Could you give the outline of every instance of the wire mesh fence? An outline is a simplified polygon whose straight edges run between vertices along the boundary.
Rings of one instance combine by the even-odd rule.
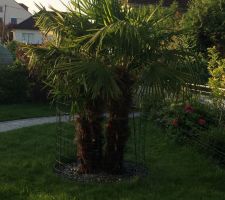
[[[149,166],[149,162],[148,158],[152,156],[149,155],[149,143],[146,139],[154,133],[150,132],[153,124],[152,119],[150,116],[152,114],[145,112],[140,112],[139,113],[140,109],[134,109],[129,116],[129,126],[130,134],[129,139],[127,142],[124,156],[124,160],[134,163],[136,165]],[[77,162],[77,145],[75,140],[76,136],[75,126],[76,126],[75,120],[77,116],[75,115],[69,115],[70,105],[58,103],[57,108],[58,123],[57,124],[56,150],[56,169],[64,168],[70,165]],[[189,137],[187,142],[190,147],[196,146],[203,152],[210,155],[217,160],[219,160],[219,164],[225,165],[225,153],[222,149],[217,147],[219,146],[212,145],[201,140],[197,137]],[[108,116],[104,113],[104,119],[103,124],[105,124]],[[102,136],[105,143],[105,129]],[[167,130],[160,131],[166,134]],[[145,149],[148,148],[148,151]],[[145,153],[148,152],[148,155]]]
[[[70,104],[58,103],[57,106],[57,124],[56,147],[56,159],[55,170],[59,172],[63,169],[72,164],[78,162],[77,157],[76,129],[76,115],[69,114]],[[134,109],[129,116],[129,138],[127,142],[126,147],[124,151],[124,158],[125,162],[129,162],[135,164],[133,165],[138,165],[145,166],[146,157],[145,146],[146,148],[145,139],[149,124],[147,115],[134,111],[138,109]],[[106,131],[104,127],[102,136],[103,138],[103,143],[105,143],[106,139],[105,133]],[[103,127],[107,121],[109,115],[105,114],[104,115]],[[132,173],[136,174],[135,173],[136,168],[134,167]],[[103,152],[105,147],[103,144]]]

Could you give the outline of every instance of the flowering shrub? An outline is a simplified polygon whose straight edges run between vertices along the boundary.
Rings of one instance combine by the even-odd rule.
[[[158,124],[164,128],[168,129],[172,133],[176,135],[184,137],[188,137],[197,136],[200,131],[202,131],[207,130],[210,126],[215,125],[215,121],[213,115],[205,109],[201,107],[195,106],[190,105],[192,104],[187,104],[180,103],[176,104],[173,104],[168,107],[163,108],[159,113],[155,116],[154,117]]]
[[[205,126],[206,124],[206,120],[203,118],[199,118],[198,123],[200,126]]]

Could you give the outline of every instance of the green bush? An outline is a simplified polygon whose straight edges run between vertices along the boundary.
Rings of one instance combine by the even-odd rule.
[[[35,103],[37,102],[42,103],[47,102],[47,98],[48,90],[44,89],[44,85],[39,78],[38,74],[30,74],[25,65],[20,63],[21,62],[16,61],[13,65],[9,66],[2,67],[0,70],[0,104],[20,103],[29,102],[27,101]]]
[[[44,89],[44,85],[40,79],[40,75],[37,73],[30,73],[27,68],[28,63],[24,52],[22,48],[22,44],[15,41],[7,43],[7,47],[13,56],[14,64],[9,66],[5,66],[0,68],[0,103],[4,104],[15,103],[21,103],[29,101],[34,103],[36,102],[40,102],[42,103],[47,101],[48,90]]]
[[[207,48],[214,46],[216,46],[218,50],[225,53],[225,0],[192,0],[189,5],[188,11],[184,15],[183,19],[181,23],[183,28],[186,32],[186,41],[189,46],[196,49],[196,51],[207,53]]]
[[[2,67],[0,70],[0,103],[17,103],[22,102],[27,100],[27,93],[29,85],[28,80],[28,74],[25,68],[25,66],[17,62],[10,66]]]

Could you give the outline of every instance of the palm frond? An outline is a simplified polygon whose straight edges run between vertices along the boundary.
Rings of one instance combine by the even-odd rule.
[[[86,88],[86,92],[94,99],[100,96],[104,99],[116,99],[121,93],[117,83],[117,78],[112,68],[109,68],[105,66],[101,63],[95,60],[84,61],[84,60],[74,61],[67,63],[63,62],[62,65],[58,62],[58,67],[54,70],[57,70],[57,73],[68,73],[71,81],[72,79],[75,83],[78,80],[83,80],[82,84],[83,84],[84,88]]]

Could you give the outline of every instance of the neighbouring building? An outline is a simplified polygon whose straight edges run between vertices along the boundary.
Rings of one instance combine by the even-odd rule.
[[[24,43],[31,44],[41,44],[43,41],[43,36],[41,32],[35,27],[35,23],[34,19],[32,15],[29,11],[27,6],[23,4],[19,3],[18,3],[14,0],[0,0],[0,39],[5,41],[6,40],[13,40]]]
[[[27,19],[19,24],[15,25],[13,25],[10,29],[10,40],[13,40],[28,44],[42,44],[44,39],[44,37],[43,35],[35,25],[35,21],[33,17],[33,16]]]
[[[28,7],[23,4],[20,4],[13,0],[0,0],[0,21],[6,25],[11,24],[18,24],[32,16],[32,14],[28,11]]]
[[[20,23],[32,16],[32,14],[28,11],[28,7],[23,4],[20,4],[18,3],[14,0],[0,0],[0,37],[1,41],[7,40],[9,35],[9,27]]]

